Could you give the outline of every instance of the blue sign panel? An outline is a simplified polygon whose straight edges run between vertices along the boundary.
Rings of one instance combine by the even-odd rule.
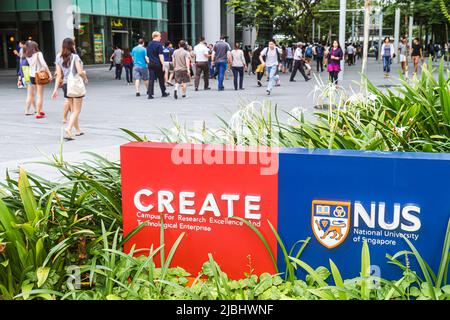
[[[393,255],[402,250],[410,250],[403,237],[411,241],[434,271],[438,270],[447,225],[450,214],[450,154],[400,153],[390,153],[374,152],[285,149],[280,153],[279,164],[279,177],[278,232],[289,249],[295,242],[311,237],[310,241],[300,258],[314,268],[321,266],[329,267],[329,259],[333,260],[346,279],[360,276],[361,249],[364,241],[368,243],[371,255],[371,265],[376,275],[386,279],[393,279],[401,277],[403,271],[398,267],[387,262],[386,254]],[[284,271],[284,260],[279,258],[280,269]],[[411,256],[411,264],[416,260]]]

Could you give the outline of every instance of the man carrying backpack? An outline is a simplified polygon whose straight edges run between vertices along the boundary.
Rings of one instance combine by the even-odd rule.
[[[261,64],[266,67],[269,78],[268,86],[266,91],[268,95],[270,95],[274,85],[274,82],[279,82],[279,75],[277,75],[278,70],[281,66],[281,56],[282,50],[276,46],[275,41],[271,40],[266,48],[261,52],[260,57]]]
[[[322,44],[322,43],[319,42],[316,46],[315,49],[315,58],[317,62],[317,72],[324,72],[324,66],[323,62],[324,58],[324,54],[325,50]]]

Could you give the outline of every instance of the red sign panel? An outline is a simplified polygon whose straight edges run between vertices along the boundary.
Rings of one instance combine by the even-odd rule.
[[[266,149],[262,152],[258,150],[244,149],[230,151],[221,146],[179,145],[160,143],[131,143],[121,147],[124,234],[128,234],[143,221],[147,225],[128,241],[125,247],[127,252],[136,244],[136,249],[153,247],[157,248],[160,244],[160,219],[163,214],[165,227],[165,249],[167,253],[181,233],[186,233],[172,261],[171,267],[179,266],[196,276],[204,262],[208,261],[208,253],[212,254],[214,259],[231,278],[241,278],[252,270],[256,274],[275,271],[271,258],[259,237],[247,226],[240,221],[232,218],[236,216],[244,218],[257,227],[267,240],[276,258],[276,239],[269,226],[268,221],[277,229],[278,175],[267,171],[267,159],[278,162],[277,151]]]

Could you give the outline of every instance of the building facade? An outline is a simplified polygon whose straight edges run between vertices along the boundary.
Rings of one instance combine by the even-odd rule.
[[[154,30],[160,30],[167,39],[168,22],[167,15],[167,0],[0,0],[0,68],[14,68],[16,63],[15,58],[12,53],[18,40],[33,40],[37,41],[45,55],[47,61],[53,61],[56,53],[59,49],[64,38],[71,37],[76,39],[77,49],[86,64],[99,64],[108,63],[112,46],[117,45],[123,48],[132,48],[141,37],[148,39]]]
[[[16,60],[13,52],[19,40],[33,40],[37,41],[45,55],[47,61],[51,62],[59,51],[63,38],[72,37],[76,39],[77,50],[86,64],[100,64],[109,63],[109,58],[114,45],[124,48],[131,48],[136,45],[139,38],[150,39],[153,31],[157,30],[162,32],[164,40],[169,39],[176,44],[181,39],[185,39],[190,43],[195,43],[202,34],[210,44],[218,40],[221,34],[227,35],[229,42],[246,40],[245,31],[235,27],[237,21],[234,14],[226,6],[227,0],[0,0],[0,69],[7,68],[15,68]]]

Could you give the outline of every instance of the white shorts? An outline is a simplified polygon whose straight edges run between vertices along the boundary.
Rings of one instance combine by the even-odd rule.
[[[400,62],[406,62],[407,61],[406,56],[407,55],[402,55],[401,53],[400,58]]]

